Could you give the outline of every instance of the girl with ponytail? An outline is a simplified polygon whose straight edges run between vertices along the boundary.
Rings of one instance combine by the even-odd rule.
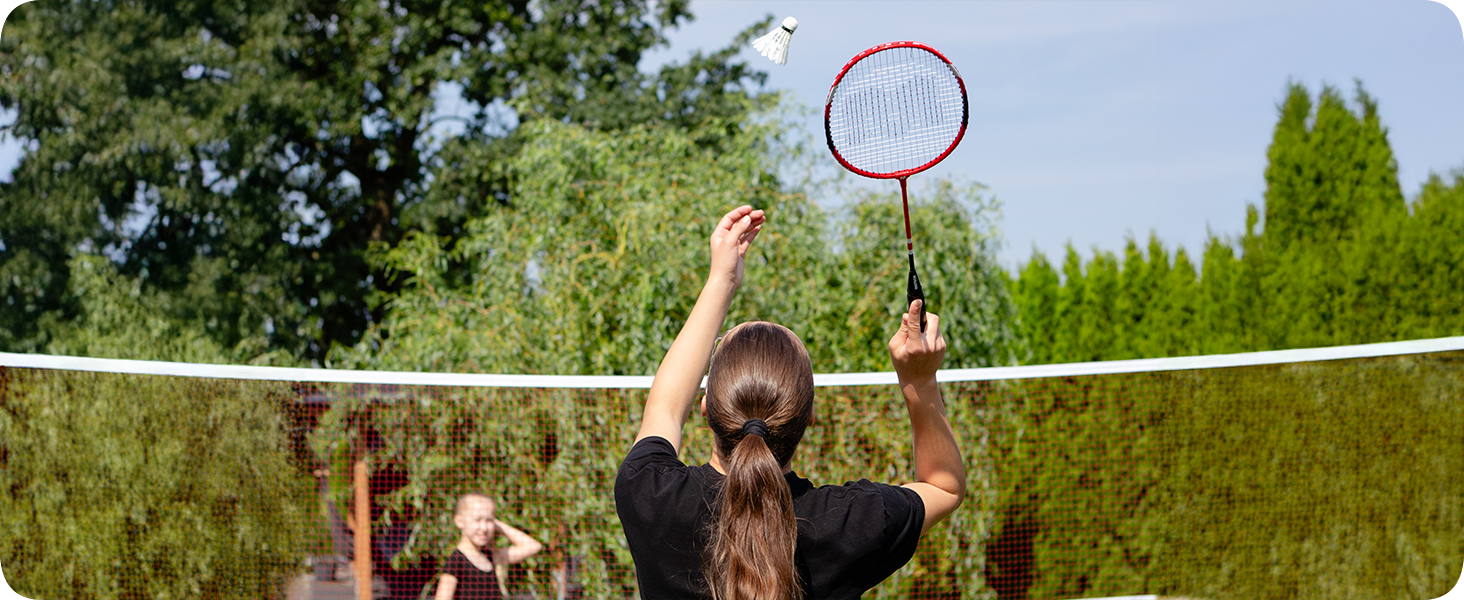
[[[725,214],[711,235],[711,271],[694,309],[659,367],[645,406],[640,432],[617,473],[614,501],[635,563],[641,598],[707,598],[717,600],[790,600],[806,598],[856,598],[905,564],[913,554],[921,534],[955,510],[964,496],[965,472],[934,376],[946,351],[936,314],[928,314],[926,331],[919,330],[920,300],[912,303],[888,346],[911,419],[914,480],[899,486],[862,480],[816,487],[793,471],[794,453],[814,415],[814,386],[808,354],[798,337],[784,326],[762,322],[742,323],[716,338],[742,277],[745,253],[766,220],[763,211],[744,206]],[[700,407],[715,437],[709,464],[691,468],[679,460],[683,429],[705,372],[708,379]]]

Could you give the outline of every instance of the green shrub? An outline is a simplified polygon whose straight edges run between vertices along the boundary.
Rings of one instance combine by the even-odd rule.
[[[868,595],[872,598],[1065,598],[1146,593],[1203,598],[1430,598],[1448,591],[1464,558],[1464,436],[1464,352],[1225,369],[946,384],[943,389],[968,469],[969,497],[957,513],[926,536],[911,563]],[[314,511],[309,478],[292,453],[283,407],[299,393],[286,384],[6,369],[0,399],[0,559],[14,588],[30,596],[94,598],[268,597],[327,540]],[[367,440],[373,472],[404,472],[405,484],[378,497],[377,533],[410,514],[411,540],[391,564],[398,570],[446,556],[458,537],[450,518],[456,495],[478,489],[499,499],[499,515],[550,546],[513,573],[512,587],[551,597],[551,572],[567,555],[581,558],[586,597],[633,596],[636,584],[610,494],[614,473],[638,426],[644,391],[329,385],[318,388],[334,401],[309,436],[309,451],[332,462],[334,500],[348,504],[351,449]],[[908,427],[895,389],[873,386],[818,389],[818,416],[794,462],[799,473],[821,485],[862,478],[899,483],[910,476]],[[710,440],[702,419],[693,413],[682,458],[692,465],[706,461]],[[380,435],[359,440],[363,424]]]
[[[1004,598],[1064,598],[1149,593],[1206,598],[1436,598],[1451,589],[1464,556],[1464,435],[1464,355],[1453,353],[1240,368],[1034,380],[1000,386],[1014,402],[1015,412],[995,429],[1003,522],[992,545],[1005,551],[993,569]]]
[[[460,537],[451,520],[455,499],[464,492],[480,490],[498,499],[498,517],[546,543],[551,550],[527,561],[514,587],[554,597],[550,572],[566,554],[586,560],[578,582],[586,586],[586,597],[617,597],[635,590],[633,566],[613,504],[613,477],[638,428],[645,390],[555,390],[340,386],[329,393],[337,399],[311,438],[317,454],[338,457],[331,473],[349,473],[348,453],[339,450],[359,444],[363,423],[380,435],[380,447],[369,458],[373,470],[405,471],[406,484],[377,500],[383,507],[379,529],[401,514],[420,515],[412,524],[412,542],[393,562],[398,569],[418,564],[426,557],[446,558]],[[978,405],[985,384],[959,384],[946,387],[961,446],[971,467],[972,497],[948,522],[925,537],[915,559],[867,598],[960,597],[963,590],[979,590],[982,579],[982,544],[992,527],[996,480],[984,451],[987,411]],[[889,482],[906,482],[911,474],[909,426],[902,402],[895,387],[819,388],[817,422],[809,430],[794,461],[796,471],[820,486],[865,478]],[[687,464],[705,464],[710,452],[710,433],[701,417],[694,412],[682,455]],[[341,476],[332,481],[336,502],[349,502],[349,481]]]
[[[288,384],[0,368],[0,560],[7,583],[25,597],[93,599],[139,598],[208,599],[280,597],[287,577],[304,569],[305,544],[312,510],[309,474],[291,461],[282,403],[293,400]]]

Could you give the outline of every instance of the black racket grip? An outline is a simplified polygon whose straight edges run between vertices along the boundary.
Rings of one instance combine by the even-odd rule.
[[[926,306],[925,297],[914,264],[913,255],[909,256],[910,266],[907,287],[907,298],[906,307],[908,310],[908,305],[916,300],[922,300],[920,312],[920,329],[922,333],[926,330]]]

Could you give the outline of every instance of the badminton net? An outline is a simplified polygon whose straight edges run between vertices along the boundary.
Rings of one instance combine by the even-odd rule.
[[[14,591],[26,598],[430,598],[443,562],[460,537],[452,519],[457,496],[478,491],[496,500],[496,517],[544,543],[538,556],[500,570],[503,591],[511,598],[638,598],[634,569],[613,505],[613,474],[634,436],[650,377],[555,377],[361,372],[184,364],[0,354],[0,571]],[[1440,340],[1210,357],[942,371],[942,389],[968,470],[968,496],[958,512],[923,537],[913,560],[865,597],[1055,599],[1143,594],[1192,598],[1433,598],[1450,591],[1464,556],[1464,337]],[[910,480],[910,435],[892,373],[818,375],[817,418],[799,448],[794,469],[818,485],[866,478],[897,483]],[[694,410],[682,457],[690,465],[706,461],[711,439]]]

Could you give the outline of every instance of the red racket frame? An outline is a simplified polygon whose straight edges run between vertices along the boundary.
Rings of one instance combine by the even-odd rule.
[[[959,144],[963,138],[967,128],[969,115],[969,104],[963,79],[954,65],[946,56],[937,50],[923,43],[911,41],[897,41],[878,45],[861,52],[850,60],[841,70],[832,84],[826,100],[825,111],[825,124],[826,142],[835,159],[845,168],[859,175],[875,179],[904,179],[912,175],[928,169],[946,158]],[[879,52],[901,47],[908,48],[915,48],[927,51],[944,61],[951,69],[961,91],[963,103],[961,126],[956,136],[947,149],[934,159],[920,166],[885,174],[874,173],[858,168],[847,162],[834,146],[830,129],[830,115],[833,92],[851,68],[860,61]]]
[[[913,240],[910,224],[907,193],[907,180],[910,176],[926,170],[945,159],[960,143],[967,128],[969,116],[969,104],[967,91],[963,79],[954,65],[944,54],[926,44],[910,41],[898,41],[877,45],[854,56],[842,69],[831,86],[825,105],[825,124],[826,142],[835,159],[844,167],[852,172],[872,179],[896,179],[900,182],[909,265],[909,282],[907,288],[907,303],[919,298],[922,302],[920,314],[920,329],[923,333],[926,328],[926,305],[924,299],[923,287],[919,281],[914,261]],[[840,154],[833,142],[830,124],[830,115],[833,95],[839,84],[852,67],[862,60],[879,52],[896,48],[914,48],[929,52],[942,60],[950,69],[961,91],[962,105],[962,115],[961,126],[952,142],[940,155],[923,165],[886,174],[873,173],[853,166]]]

